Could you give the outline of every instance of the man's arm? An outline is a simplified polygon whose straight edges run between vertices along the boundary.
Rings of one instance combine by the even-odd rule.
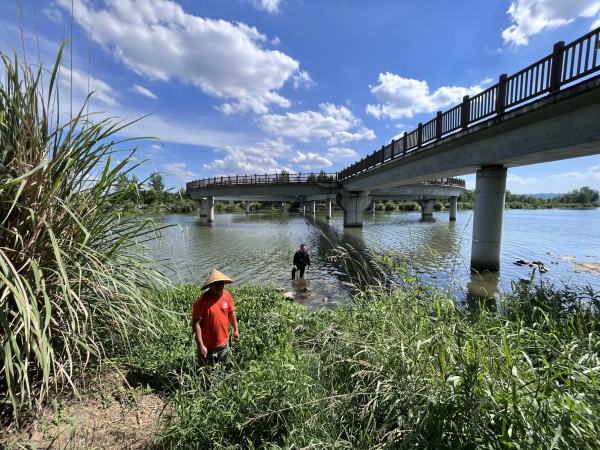
[[[194,320],[193,325],[193,327],[198,348],[199,355],[203,358],[207,358],[206,357],[208,353],[208,350],[204,344],[203,345],[201,329],[200,320]]]
[[[230,323],[234,330],[233,335],[233,336],[235,340],[239,340],[239,332],[237,319],[235,311],[232,311],[228,316],[229,323]]]

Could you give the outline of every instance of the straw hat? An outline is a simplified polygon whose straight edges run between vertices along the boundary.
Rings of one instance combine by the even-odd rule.
[[[232,280],[224,274],[218,270],[214,269],[209,275],[201,289],[204,289],[208,287],[212,284],[216,282],[222,281],[226,284],[234,283],[233,282],[233,280]]]

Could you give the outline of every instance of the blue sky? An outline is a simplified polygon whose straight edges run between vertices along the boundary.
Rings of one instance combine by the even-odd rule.
[[[600,0],[428,1],[368,0],[181,0],[172,3],[159,0],[3,0],[0,21],[0,51],[25,50],[30,62],[39,59],[50,65],[61,42],[73,35],[72,47],[67,47],[61,73],[62,103],[80,105],[89,86],[95,93],[89,110],[127,119],[152,114],[127,129],[125,136],[153,136],[161,140],[139,140],[139,156],[148,161],[137,171],[141,178],[156,170],[163,173],[169,186],[179,187],[191,179],[232,174],[273,173],[285,169],[295,172],[336,171],[387,143],[390,139],[458,103],[462,96],[494,83],[500,73],[511,73],[550,53],[554,41],[570,41],[600,25]],[[563,192],[585,185],[600,189],[600,155],[508,170],[508,189],[516,193]],[[473,187],[475,176],[467,176],[468,187]]]

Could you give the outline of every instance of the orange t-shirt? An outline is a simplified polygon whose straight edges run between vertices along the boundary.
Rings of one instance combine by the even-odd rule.
[[[228,291],[224,290],[221,296],[217,298],[213,297],[208,291],[200,295],[193,305],[192,316],[193,321],[199,320],[201,328],[202,341],[207,348],[214,348],[222,346],[229,340],[228,323],[229,316],[235,309],[234,301],[231,295]]]

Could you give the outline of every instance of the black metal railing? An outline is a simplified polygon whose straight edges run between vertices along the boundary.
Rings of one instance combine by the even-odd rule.
[[[343,180],[364,172],[417,149],[428,143],[434,142],[456,131],[466,129],[471,125],[495,115],[499,115],[536,97],[557,92],[564,86],[571,84],[575,81],[600,71],[600,28],[597,28],[567,45],[563,42],[556,43],[551,54],[510,76],[504,74],[499,77],[498,83],[471,97],[465,96],[462,103],[444,112],[438,112],[435,118],[423,124],[419,123],[417,129],[404,135],[398,139],[342,170],[338,174],[338,179]]]
[[[225,176],[209,178],[192,181],[186,184],[186,189],[190,189],[214,186],[241,185],[279,184],[288,183],[333,183],[338,181],[337,173],[322,173],[299,173],[295,174],[291,173],[242,175]]]
[[[236,185],[250,185],[311,183],[338,183],[337,173],[316,173],[303,174],[299,173],[297,174],[283,174],[245,175],[225,176],[202,179],[189,182],[185,185],[187,190],[208,187],[212,187]],[[435,180],[425,181],[422,184],[431,184],[452,186],[465,187],[465,180],[458,178],[444,178]]]

